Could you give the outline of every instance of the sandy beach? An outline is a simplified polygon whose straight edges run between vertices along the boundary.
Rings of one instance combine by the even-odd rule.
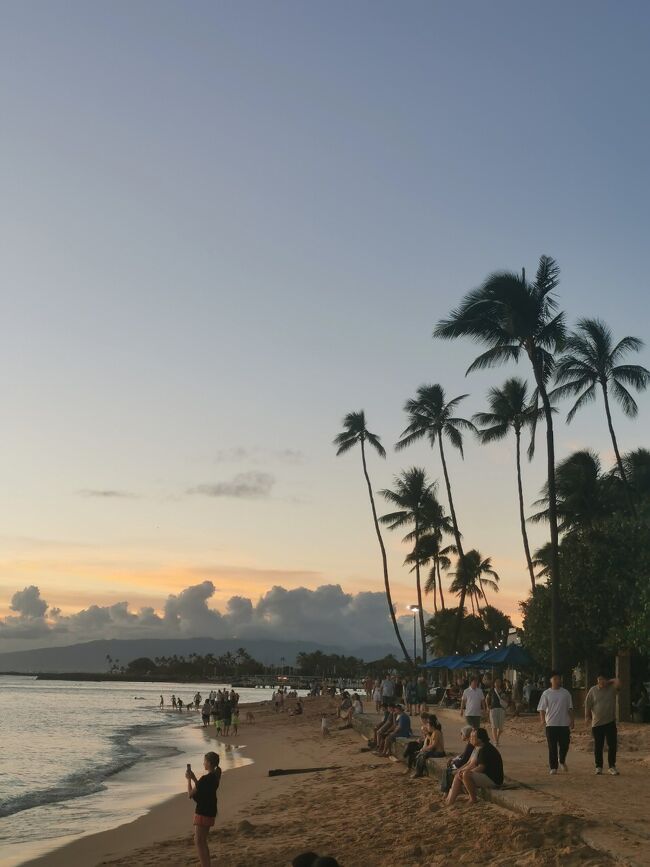
[[[648,734],[643,727],[622,727],[621,778],[593,779],[586,732],[577,731],[571,758],[575,772],[562,778],[549,778],[544,762],[544,746],[535,717],[510,721],[502,747],[507,774],[521,779],[523,775],[548,806],[535,815],[524,815],[483,801],[471,808],[464,800],[451,809],[444,808],[436,785],[431,779],[411,780],[400,762],[380,759],[363,750],[364,742],[356,730],[338,730],[334,722],[330,738],[320,736],[320,717],[325,709],[332,713],[336,703],[328,699],[307,700],[302,718],[276,713],[267,705],[255,709],[256,725],[244,726],[233,743],[246,745],[245,753],[254,763],[224,775],[220,792],[218,822],[210,837],[213,863],[245,867],[287,865],[298,852],[311,850],[336,856],[344,867],[370,867],[404,865],[487,864],[520,867],[528,865],[567,865],[648,864],[646,823],[649,794],[646,787]],[[51,854],[28,863],[32,867],[63,867],[67,865],[130,867],[174,867],[197,864],[191,837],[192,804],[181,794],[128,825],[79,840]],[[456,712],[441,712],[449,750],[454,748],[460,720]],[[336,765],[339,769],[307,774],[269,777],[268,769],[318,767]],[[616,859],[607,854],[612,847],[621,849]],[[206,743],[214,744],[214,737],[205,733]]]

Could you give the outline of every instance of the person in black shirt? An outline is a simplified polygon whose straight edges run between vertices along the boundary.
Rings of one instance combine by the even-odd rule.
[[[214,752],[207,752],[204,757],[204,768],[207,772],[198,780],[189,765],[185,775],[187,782],[188,796],[196,802],[194,821],[195,842],[201,867],[210,867],[210,856],[208,844],[208,837],[209,829],[214,825],[217,812],[217,791],[220,782],[221,772],[219,765],[219,755]]]
[[[471,803],[477,803],[476,790],[482,788],[495,788],[501,786],[504,778],[502,758],[499,752],[491,743],[487,731],[483,728],[479,728],[472,732],[471,739],[474,749],[470,760],[458,770],[447,797],[447,805],[453,804],[463,786],[467,792]]]

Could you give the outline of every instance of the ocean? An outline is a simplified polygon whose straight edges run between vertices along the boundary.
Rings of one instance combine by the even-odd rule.
[[[172,712],[169,705],[173,693],[189,701],[197,690],[204,696],[225,684],[140,683],[41,681],[32,677],[0,676],[0,865],[14,867],[82,835],[112,828],[143,815],[150,807],[185,789],[184,771],[188,761],[199,769],[205,748],[199,714]],[[237,746],[220,745],[221,767],[225,771],[250,763]],[[270,699],[270,690],[238,688],[241,704]],[[159,694],[163,693],[166,709],[159,710]]]

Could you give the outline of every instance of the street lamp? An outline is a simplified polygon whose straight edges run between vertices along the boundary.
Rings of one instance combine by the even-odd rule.
[[[413,660],[415,664],[417,654],[416,635],[416,615],[420,609],[418,605],[408,605],[406,609],[413,613],[413,645],[414,649],[413,654]]]

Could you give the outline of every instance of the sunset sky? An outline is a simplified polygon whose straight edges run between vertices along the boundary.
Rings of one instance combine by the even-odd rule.
[[[2,242],[0,617],[20,618],[9,606],[14,593],[32,584],[65,617],[94,605],[162,608],[169,596],[211,580],[210,606],[223,611],[233,595],[256,601],[276,585],[289,589],[339,583],[349,595],[382,590],[381,568],[357,453],[336,459],[331,442],[345,412],[362,408],[389,451],[387,460],[369,459],[375,489],[387,487],[400,468],[420,463],[438,478],[438,457],[424,444],[396,455],[391,448],[405,425],[402,405],[421,383],[441,382],[449,397],[468,392],[461,415],[484,409],[486,389],[502,383],[515,367],[464,376],[476,352],[472,344],[433,342],[432,325],[493,269],[534,269],[541,253],[553,254],[562,268],[560,296],[569,318],[601,316],[615,332],[650,339],[647,262],[650,111],[648,104],[650,9],[646,3],[558,2],[248,2],[28,3],[4,4],[0,34]],[[512,442],[482,448],[468,438],[465,457],[448,455],[459,520],[467,545],[492,558],[503,588],[494,602],[515,616],[528,587],[518,523]],[[610,465],[611,449],[600,399],[567,428],[558,416],[558,456],[589,445]],[[416,598],[398,535],[386,534],[399,613]],[[642,394],[637,422],[614,417],[622,449],[648,444],[649,400]],[[524,471],[527,500],[535,501],[544,478],[543,429],[536,458]],[[48,643],[38,630],[20,637],[0,627],[0,651]],[[532,543],[545,542],[545,527],[532,527]],[[650,367],[646,350],[633,360]]]

